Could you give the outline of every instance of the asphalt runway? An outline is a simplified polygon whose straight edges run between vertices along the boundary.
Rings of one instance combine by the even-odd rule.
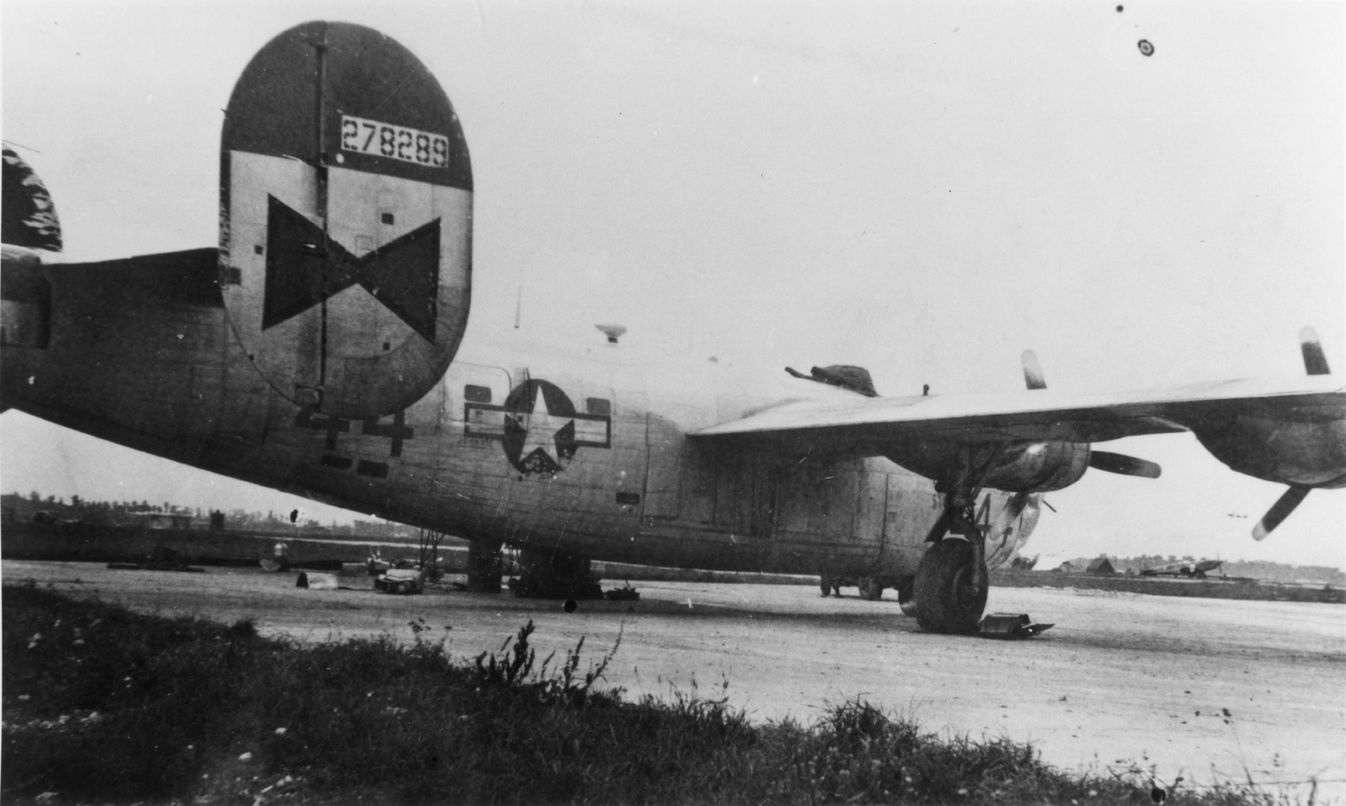
[[[211,568],[204,574],[109,570],[98,564],[4,561],[4,584],[30,579],[76,595],[98,597],[143,611],[229,621],[252,617],[263,634],[306,642],[385,634],[410,642],[417,621],[461,658],[496,649],[530,619],[535,622],[534,646],[561,654],[585,636],[584,658],[595,660],[622,638],[605,678],[632,697],[698,693],[705,697],[725,697],[755,720],[815,720],[825,705],[859,697],[942,733],[1030,740],[1055,767],[1101,771],[1138,766],[1169,782],[1179,775],[1199,784],[1225,781],[1285,784],[1302,796],[1309,778],[1319,779],[1318,797],[1346,801],[1346,606],[1322,604],[1194,599],[1067,589],[992,588],[988,611],[1025,612],[1056,627],[1032,640],[1004,641],[925,634],[901,613],[891,591],[879,602],[821,597],[816,586],[639,582],[640,602],[580,602],[576,613],[564,613],[561,603],[449,591],[402,597],[374,592],[367,577],[342,577],[349,589],[320,591],[295,588],[297,574]]]

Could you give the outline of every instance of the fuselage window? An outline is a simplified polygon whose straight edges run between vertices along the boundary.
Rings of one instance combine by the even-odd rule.
[[[611,416],[611,404],[609,400],[604,398],[588,397],[586,403],[587,414]]]
[[[492,402],[492,393],[490,387],[468,384],[464,388],[464,398],[467,403],[483,403],[488,404]]]

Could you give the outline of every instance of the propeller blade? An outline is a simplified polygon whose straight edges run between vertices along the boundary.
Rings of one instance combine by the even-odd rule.
[[[1090,467],[1106,472],[1154,479],[1161,475],[1161,467],[1156,463],[1126,455],[1102,451],[1091,451],[1089,463]]]
[[[1032,493],[1018,492],[1009,499],[999,514],[994,524],[987,530],[985,555],[988,567],[993,568],[1002,567],[1007,564],[1026,538],[1012,528],[1030,502]]]
[[[1311,327],[1304,327],[1300,332],[1301,349],[1307,374],[1312,375],[1326,375],[1331,373],[1316,331]]]
[[[1044,375],[1034,351],[1026,350],[1020,355],[1026,384],[1029,390],[1047,389]]]
[[[987,536],[1001,538],[1020,516],[1023,512],[1030,500],[1032,493],[1026,492],[1018,492],[1012,496],[998,515],[995,523],[988,531]]]
[[[1271,507],[1254,529],[1252,535],[1254,539],[1260,541],[1265,538],[1285,520],[1304,499],[1311,489],[1307,487],[1291,486]]]

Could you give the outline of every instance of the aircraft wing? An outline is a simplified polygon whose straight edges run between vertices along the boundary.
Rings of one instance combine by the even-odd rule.
[[[1290,411],[1319,408],[1340,411],[1346,404],[1346,384],[1333,376],[1312,376],[1279,380],[1241,380],[1207,383],[1146,392],[1075,394],[1046,389],[1013,393],[875,398],[857,396],[843,399],[789,401],[692,433],[697,438],[749,437],[787,442],[799,439],[833,441],[858,449],[912,439],[943,439],[966,443],[1041,441],[1100,442],[1129,436],[1189,431],[1193,422],[1214,416],[1243,415],[1279,415]]]
[[[1209,452],[1234,471],[1289,486],[1254,529],[1253,537],[1261,541],[1315,489],[1346,487],[1346,384],[1331,374],[1315,330],[1307,326],[1299,332],[1306,377],[1220,381],[1142,392],[1075,394],[1048,389],[1033,351],[1023,352],[1026,393],[878,398],[855,383],[865,372],[849,367],[814,368],[811,377],[790,370],[795,377],[846,387],[860,395],[782,402],[690,434],[697,439],[751,444],[769,451],[808,455],[816,451],[839,456],[882,456],[936,482],[936,489],[945,493],[945,511],[927,539],[938,540],[948,529],[963,533],[976,528],[967,517],[972,494],[984,485],[1024,495],[1061,489],[1077,481],[1088,467],[1124,475],[1158,478],[1162,468],[1150,461],[1092,449],[1091,443],[1147,434],[1192,431]]]

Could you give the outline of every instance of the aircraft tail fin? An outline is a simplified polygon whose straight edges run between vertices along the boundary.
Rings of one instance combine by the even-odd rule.
[[[220,282],[229,323],[259,372],[276,391],[293,403],[330,416],[357,420],[390,414],[417,401],[439,381],[455,354],[466,325],[470,299],[472,195],[471,163],[460,123],[439,82],[413,53],[375,30],[347,23],[309,22],[283,32],[260,50],[242,73],[229,102],[221,145]]]
[[[4,149],[3,389],[0,405],[20,405],[66,422],[113,424],[133,432],[211,428],[208,417],[178,423],[172,410],[150,416],[151,406],[170,399],[167,380],[188,364],[183,395],[195,400],[219,390],[216,367],[225,355],[246,355],[247,363],[277,394],[311,413],[355,421],[395,414],[424,397],[442,378],[461,343],[470,304],[473,182],[470,159],[459,119],[438,81],[413,53],[377,31],[350,23],[307,22],[282,33],[257,52],[234,87],[222,128],[219,244],[202,250],[95,264],[44,264],[41,252],[61,249],[60,225],[46,190],[14,151]],[[146,400],[133,401],[118,386],[132,371],[152,378]],[[230,333],[222,343],[216,311],[221,306]]]
[[[45,186],[37,175],[15,151],[5,145],[3,149],[3,216],[0,220],[0,241],[7,246],[58,253],[62,251],[62,233],[55,207]]]
[[[60,224],[55,207],[45,186],[29,165],[11,148],[3,146],[3,216],[0,220],[0,239],[3,243],[0,277],[0,347],[44,347],[48,341],[50,328],[50,287],[41,274],[42,253],[60,253],[63,244]],[[0,391],[0,412],[12,406],[7,395]]]

